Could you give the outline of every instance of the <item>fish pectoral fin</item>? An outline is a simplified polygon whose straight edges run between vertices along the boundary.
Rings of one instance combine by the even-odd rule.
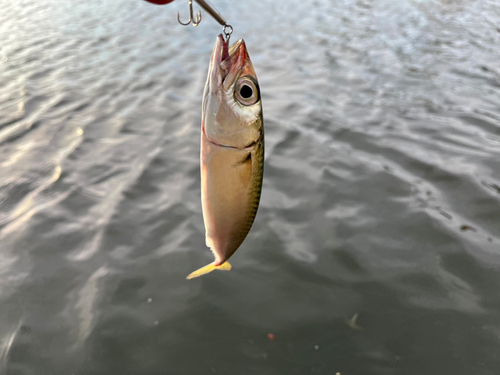
[[[236,165],[236,166],[247,163],[247,162],[251,162],[252,160],[252,154],[250,151],[248,154],[241,159],[241,161],[239,161]]]
[[[211,272],[215,270],[220,270],[229,271],[231,268],[231,264],[230,266],[229,262],[226,262],[219,266],[215,266],[214,262],[201,268],[193,272],[187,276],[187,279],[192,279],[203,275]]]

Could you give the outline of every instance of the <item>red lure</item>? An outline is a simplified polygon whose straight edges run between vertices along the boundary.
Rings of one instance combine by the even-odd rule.
[[[164,5],[172,2],[175,0],[144,0],[149,2],[151,3],[159,5]]]

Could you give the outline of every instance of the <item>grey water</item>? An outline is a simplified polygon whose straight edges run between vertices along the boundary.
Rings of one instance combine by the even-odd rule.
[[[212,47],[221,27],[206,14],[198,28],[180,26],[175,18],[178,10],[184,21],[188,15],[187,0],[160,7],[139,0],[33,1],[0,0],[0,375],[196,374],[297,375],[331,374],[352,375],[495,375],[500,373],[500,6],[499,0],[419,0],[211,1],[234,28],[233,40],[244,37],[260,83],[265,121],[266,151],[262,201],[253,228],[231,262],[234,269],[187,281],[186,275],[213,260],[205,244],[200,198],[199,149],[201,100]]]

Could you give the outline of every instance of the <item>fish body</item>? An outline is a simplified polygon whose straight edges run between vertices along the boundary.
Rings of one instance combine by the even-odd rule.
[[[231,267],[227,261],[239,247],[247,235],[254,221],[259,204],[262,184],[264,157],[264,133],[261,100],[257,78],[244,42],[241,38],[229,48],[223,37],[219,34],[213,51],[203,98],[201,137],[201,191],[203,215],[206,232],[206,244],[212,251],[215,257],[214,262],[189,275],[188,278],[198,277],[215,269],[227,270]]]

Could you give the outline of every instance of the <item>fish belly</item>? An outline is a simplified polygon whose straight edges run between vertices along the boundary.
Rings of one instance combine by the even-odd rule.
[[[201,183],[203,216],[206,230],[206,244],[214,253],[216,260],[215,265],[223,264],[234,253],[244,240],[252,225],[255,217],[259,201],[262,181],[262,156],[258,153],[262,149],[261,145],[256,145],[246,149],[238,149],[216,145],[208,141],[204,133],[202,133],[201,148]]]

